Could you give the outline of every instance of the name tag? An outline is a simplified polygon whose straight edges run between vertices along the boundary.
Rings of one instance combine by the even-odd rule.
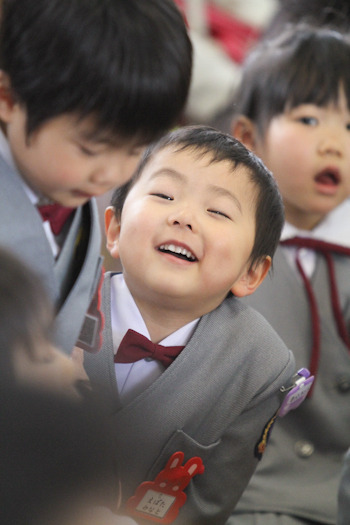
[[[167,462],[166,466],[156,477],[153,481],[147,481],[140,484],[135,493],[127,502],[127,512],[134,518],[140,518],[151,521],[155,523],[170,524],[175,520],[179,513],[179,511],[186,501],[187,497],[184,490],[196,474],[201,474],[205,471],[201,458],[195,457],[189,459],[183,466],[184,453],[180,451],[174,453]]]
[[[172,505],[176,502],[176,497],[172,496],[159,492],[149,489],[146,493],[136,508],[136,510],[147,515],[157,517],[164,518],[170,509]]]
[[[281,406],[278,412],[278,416],[282,417],[286,415],[289,411],[294,409],[298,407],[305,399],[312,385],[314,380],[314,376],[311,376],[309,370],[305,368],[301,368],[293,377],[293,382],[291,386],[287,388],[283,387],[281,388],[281,392],[285,392],[286,394]]]

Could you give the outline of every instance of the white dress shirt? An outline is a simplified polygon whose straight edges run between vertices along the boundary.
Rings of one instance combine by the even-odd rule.
[[[114,353],[116,353],[121,341],[128,329],[134,330],[146,337],[150,339],[149,333],[139,310],[126,284],[122,272],[112,276],[111,281],[111,319],[113,339]],[[122,401],[126,403],[131,399],[135,397],[153,383],[163,372],[165,368],[159,361],[148,358],[132,363],[115,363],[115,370],[119,393]],[[186,345],[192,334],[199,320],[199,318],[187,324],[168,336],[159,343],[164,346],[182,346]]]
[[[350,248],[350,200],[348,199],[327,215],[325,219],[312,230],[300,230],[294,226],[286,222],[282,231],[281,240],[286,240],[298,236],[311,238],[339,245]],[[307,248],[300,248],[298,255],[301,264],[307,276],[311,277],[315,268],[316,259],[316,255],[315,251]],[[287,258],[291,265],[296,271],[295,259],[297,247],[283,246],[283,250],[285,251]]]

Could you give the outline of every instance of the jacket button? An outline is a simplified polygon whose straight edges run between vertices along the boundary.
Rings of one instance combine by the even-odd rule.
[[[307,458],[311,456],[314,452],[314,446],[311,442],[304,440],[300,440],[295,443],[294,448],[297,455],[301,458]]]
[[[342,393],[346,393],[350,391],[350,376],[347,376],[343,375],[345,376],[340,376],[338,377],[336,385],[339,392]]]

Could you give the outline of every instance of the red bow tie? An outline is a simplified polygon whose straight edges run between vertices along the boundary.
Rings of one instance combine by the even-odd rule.
[[[49,221],[50,223],[51,229],[54,235],[58,235],[61,231],[68,218],[75,209],[75,208],[64,207],[64,206],[57,204],[50,204],[48,205],[38,206],[37,208],[42,217],[43,221]]]
[[[185,346],[164,346],[154,343],[144,336],[133,330],[129,329],[122,340],[118,349],[117,353],[114,358],[114,363],[130,363],[149,357],[158,360],[167,368],[179,354],[184,347]]]

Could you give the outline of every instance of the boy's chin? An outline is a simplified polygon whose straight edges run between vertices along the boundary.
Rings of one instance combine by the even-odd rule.
[[[54,202],[64,207],[73,208],[77,208],[87,203],[92,197],[91,195],[87,196],[88,195],[75,195],[70,197],[64,198],[58,198],[54,200]]]

